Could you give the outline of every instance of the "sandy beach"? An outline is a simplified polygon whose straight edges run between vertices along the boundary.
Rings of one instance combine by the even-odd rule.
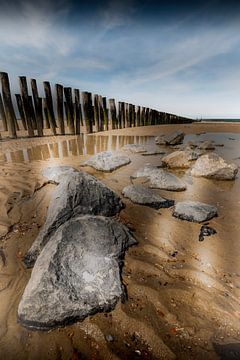
[[[17,321],[17,309],[22,294],[31,274],[31,270],[24,268],[22,258],[33,242],[45,220],[50,198],[55,185],[48,182],[41,174],[44,167],[65,164],[70,165],[94,175],[111,189],[120,195],[123,187],[131,183],[130,176],[138,169],[146,164],[158,165],[162,155],[145,156],[130,153],[131,163],[111,173],[103,173],[87,167],[81,168],[81,163],[91,155],[106,150],[120,150],[124,145],[133,143],[155,148],[154,137],[180,128],[186,135],[183,143],[213,140],[218,145],[214,151],[228,161],[240,166],[240,123],[210,123],[150,126],[115,130],[90,135],[49,137],[29,139],[5,140],[0,143],[0,322],[0,358],[13,359],[198,359],[220,359],[227,353],[229,344],[240,344],[240,270],[239,255],[240,225],[239,221],[240,205],[240,175],[233,181],[220,181],[191,177],[187,171],[172,171],[187,183],[188,189],[182,192],[155,191],[163,196],[176,201],[194,200],[217,205],[219,214],[209,222],[218,233],[199,243],[198,238],[201,225],[173,218],[170,209],[157,210],[135,204],[124,198],[125,207],[118,218],[132,229],[139,244],[130,248],[126,253],[122,276],[128,292],[128,299],[123,303],[119,303],[111,313],[100,313],[69,326],[49,331],[31,331],[21,326]],[[135,179],[134,183],[144,183],[147,179]],[[167,153],[175,150],[160,145]],[[106,341],[106,335],[111,335],[114,340],[110,342]]]

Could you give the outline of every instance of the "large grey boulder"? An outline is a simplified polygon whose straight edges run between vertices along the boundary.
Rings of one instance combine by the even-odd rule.
[[[42,249],[49,240],[55,230],[66,221],[74,216],[81,214],[90,214],[108,216],[112,216],[119,212],[124,206],[118,195],[108,188],[94,177],[86,173],[77,171],[75,172],[71,172],[71,175],[62,177],[59,185],[58,185],[53,193],[48,210],[46,220],[33,244],[30,249],[26,254],[23,260],[26,266],[28,267],[32,267]]]
[[[157,209],[162,208],[166,208],[170,207],[174,205],[174,201],[163,198],[157,194],[155,193],[150,189],[142,185],[128,185],[122,190],[122,194],[126,197],[130,199],[133,203],[135,203],[151,207]]]
[[[81,165],[84,166],[89,166],[101,171],[108,172],[110,172],[130,163],[131,162],[130,158],[126,155],[118,152],[106,151],[104,151],[92,156],[86,161]]]
[[[210,153],[200,157],[195,163],[191,171],[191,175],[198,177],[202,177],[211,178],[218,180],[231,180],[235,179],[236,175],[237,175],[238,169],[237,165],[233,164],[234,163],[229,164],[222,158],[218,155],[215,153]]]
[[[198,158],[198,154],[195,151],[186,149],[188,150],[181,150],[175,151],[165,156],[161,159],[164,166],[171,168],[187,168],[191,167],[192,163],[192,161],[196,160]]]
[[[129,151],[133,153],[143,153],[147,151],[147,150],[143,145],[139,144],[127,144],[122,147],[122,150]]]
[[[148,166],[148,164],[141,168],[135,171],[133,175],[130,177],[134,179],[134,178],[149,177],[156,171],[157,171],[163,166],[161,162],[160,163],[158,166],[154,166],[149,164]]]
[[[182,143],[185,135],[183,132],[178,130],[179,131],[176,131],[164,136],[164,140],[166,145],[177,145]]]
[[[157,169],[157,172],[155,169],[150,175],[150,186],[151,188],[155,188],[172,191],[182,191],[186,190],[187,186],[184,182],[173,174],[166,171],[162,169]]]
[[[178,202],[175,206],[172,215],[177,218],[193,222],[198,222],[198,223],[209,220],[215,216],[217,216],[217,208],[214,206],[207,204],[199,202],[191,201],[185,201],[181,202]]]
[[[58,183],[66,176],[70,176],[75,173],[80,171],[71,166],[66,165],[64,166],[60,166],[48,167],[44,169],[43,168],[42,175],[45,177],[50,181],[52,181]]]
[[[18,318],[21,324],[31,329],[49,329],[83,319],[87,316],[100,311],[111,311],[124,294],[124,288],[121,282],[121,268],[125,250],[136,242],[126,227],[122,224],[110,218],[85,215],[66,221],[53,235],[51,239],[43,249],[37,260],[28,283],[26,287],[18,308]]]

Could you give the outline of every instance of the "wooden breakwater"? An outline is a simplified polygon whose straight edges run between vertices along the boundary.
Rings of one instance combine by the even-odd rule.
[[[25,76],[19,76],[19,86],[20,92],[12,95],[8,73],[0,72],[1,91],[0,94],[0,137],[5,137],[16,138],[20,136],[27,136],[31,137],[38,136],[50,135],[80,134],[80,132],[92,133],[112,129],[119,129],[129,127],[165,124],[174,124],[191,123],[192,119],[183,117],[142,106],[138,106],[123,102],[116,103],[115,98],[108,99],[100,95],[56,84],[53,88],[49,81],[44,81],[42,90],[44,95],[40,96],[39,90],[36,79],[31,79],[28,82]]]

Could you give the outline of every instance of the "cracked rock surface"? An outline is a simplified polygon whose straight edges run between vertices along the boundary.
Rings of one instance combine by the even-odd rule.
[[[101,311],[111,311],[124,294],[124,288],[121,282],[121,268],[125,250],[136,242],[126,226],[110,218],[99,216],[84,215],[69,220],[59,227],[45,246],[38,257],[18,308],[18,318],[21,324],[32,329],[48,329],[83,319],[89,315]]]
[[[119,197],[119,196],[94,177],[86,173],[79,171],[75,171],[68,169],[68,176],[66,173],[66,169],[58,169],[61,167],[54,167],[50,170],[44,172],[45,176],[49,175],[49,180],[54,179],[60,181],[60,182],[53,194],[48,210],[46,220],[33,244],[25,256],[23,261],[27,267],[32,267],[42,249],[49,240],[51,236],[64,222],[77,215],[82,214],[88,214],[108,216],[112,216],[118,213],[124,206]]]

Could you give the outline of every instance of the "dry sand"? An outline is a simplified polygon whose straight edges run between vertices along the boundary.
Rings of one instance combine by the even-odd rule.
[[[16,317],[18,304],[31,273],[24,268],[21,259],[34,240],[45,219],[47,208],[54,185],[46,183],[40,172],[46,165],[69,164],[79,169],[83,160],[93,153],[109,149],[118,149],[128,143],[153,144],[154,140],[151,136],[169,132],[177,128],[188,134],[186,138],[197,142],[210,138],[219,143],[224,143],[224,147],[216,147],[216,152],[240,166],[240,124],[225,124],[201,123],[190,125],[166,125],[117,130],[84,137],[50,137],[39,139],[6,141],[0,142],[0,192],[1,206],[0,231],[2,236],[0,242],[0,359],[151,359],[219,359],[214,349],[219,352],[227,351],[226,343],[240,343],[240,261],[240,225],[239,221],[240,199],[240,176],[234,181],[216,181],[191,177],[183,172],[175,172],[188,183],[187,191],[179,193],[159,191],[161,195],[177,201],[185,199],[197,200],[217,205],[220,215],[209,223],[217,230],[217,234],[199,243],[198,236],[201,225],[178,220],[172,217],[169,209],[156,210],[133,204],[124,198],[126,208],[120,213],[120,219],[132,228],[139,243],[126,253],[123,280],[127,287],[128,299],[124,304],[119,303],[113,312],[106,314],[97,314],[73,325],[47,332],[29,331],[18,324]],[[87,168],[83,169],[94,175],[119,194],[124,186],[130,183],[129,176],[141,166],[147,163],[158,165],[161,155],[144,157],[139,154],[130,154],[132,163],[108,175]],[[114,342],[106,342],[105,336],[111,334],[114,338]]]

